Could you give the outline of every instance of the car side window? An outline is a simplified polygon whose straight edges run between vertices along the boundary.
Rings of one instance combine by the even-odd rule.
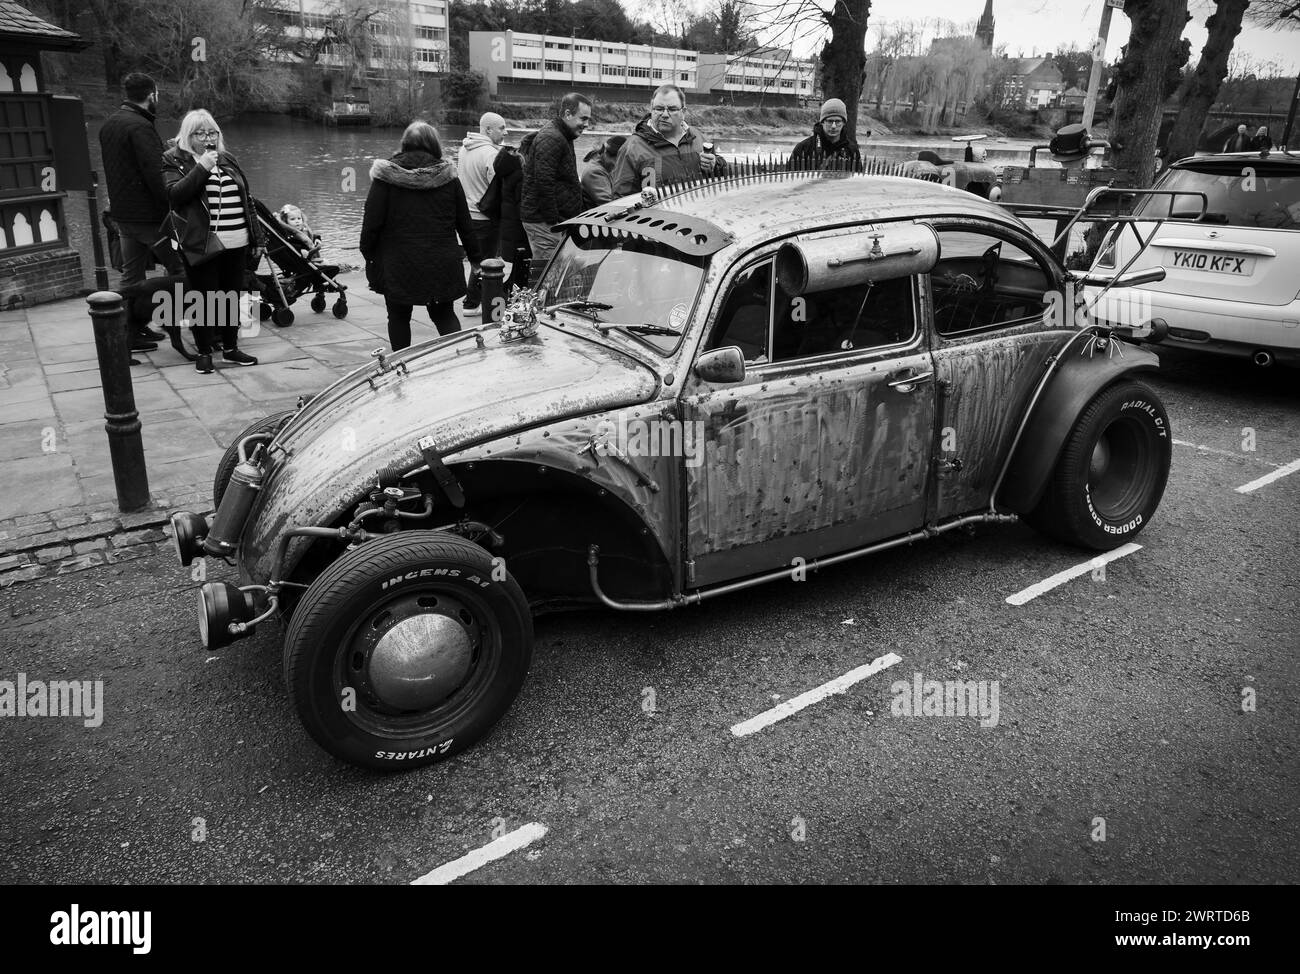
[[[902,277],[878,282],[871,282],[793,297],[787,296],[778,286],[775,307],[774,362],[865,350],[910,342],[916,331],[912,278]]]
[[[984,330],[1040,317],[1048,306],[1051,276],[1035,256],[1010,241],[990,234],[973,231],[939,229],[940,259],[931,276],[936,331],[945,336]]]
[[[711,349],[734,345],[740,348],[746,362],[758,364],[769,362],[768,343],[771,310],[773,261],[769,259],[744,270],[735,277],[716,321],[712,337],[706,348]]]

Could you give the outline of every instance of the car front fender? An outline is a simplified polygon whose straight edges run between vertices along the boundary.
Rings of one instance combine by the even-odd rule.
[[[1059,367],[1045,377],[1046,386],[1032,403],[1031,411],[994,498],[994,506],[1023,514],[1031,512],[1040,500],[1066,440],[1083,410],[1105,388],[1129,373],[1159,369],[1159,357],[1153,352],[1112,339],[1113,351],[1089,350],[1090,340],[1084,340],[1082,355],[1077,342],[1069,343],[1061,354],[1065,356]]]

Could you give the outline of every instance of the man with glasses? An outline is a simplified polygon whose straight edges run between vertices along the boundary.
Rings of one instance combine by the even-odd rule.
[[[182,273],[181,264],[159,228],[169,209],[162,174],[163,141],[154,127],[159,95],[154,80],[146,74],[134,72],[122,79],[126,101],[106,120],[100,132],[101,154],[113,219],[120,237],[122,260],[121,288],[126,291],[143,283],[151,254],[174,276]],[[131,351],[148,351],[158,347],[154,343],[167,336],[150,330],[142,321],[128,321]]]
[[[619,153],[612,177],[615,197],[638,193],[642,188],[725,174],[725,161],[713,151],[712,143],[707,142],[686,123],[684,115],[685,95],[677,85],[668,83],[657,88],[652,95],[649,113],[639,122]]]

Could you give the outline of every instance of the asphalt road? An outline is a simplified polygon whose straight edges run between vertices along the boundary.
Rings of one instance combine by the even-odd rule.
[[[1293,883],[1300,879],[1297,659],[1300,648],[1300,472],[1244,494],[1234,489],[1300,457],[1300,373],[1264,372],[1170,352],[1159,379],[1177,442],[1168,490],[1137,551],[1015,607],[1006,597],[1089,558],[1018,525],[979,528],[664,615],[585,613],[539,619],[534,664],[521,698],[491,736],[458,758],[428,769],[382,777],[340,765],[315,747],[291,713],[282,681],[277,626],[207,658],[196,640],[192,585],[166,549],[136,561],[12,588],[0,596],[1,677],[103,679],[106,718],[94,729],[73,718],[0,718],[0,882],[408,882],[530,822],[546,826],[545,836],[459,880],[476,883],[960,882],[965,883]],[[930,679],[998,682],[998,724],[983,728],[978,717],[892,716],[892,682]],[[738,738],[730,727],[892,652],[902,661],[761,731]],[[1255,710],[1243,710],[1243,691],[1253,691]]]

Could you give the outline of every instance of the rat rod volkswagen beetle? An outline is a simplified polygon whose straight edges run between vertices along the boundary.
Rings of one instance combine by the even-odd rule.
[[[532,654],[532,611],[581,602],[634,611],[670,609],[986,521],[1025,520],[1054,539],[1098,550],[1119,546],[1148,526],[1163,494],[1172,452],[1166,408],[1137,374],[1158,367],[1155,354],[1088,322],[1070,275],[1024,224],[1007,210],[959,190],[912,179],[830,173],[783,173],[717,180],[606,203],[561,224],[565,237],[534,292],[514,296],[502,322],[452,334],[368,362],[298,408],[257,422],[235,440],[217,472],[213,521],[183,511],[172,518],[181,564],[203,555],[235,559],[242,585],[210,581],[199,590],[199,631],[208,649],[227,644],[278,612],[286,623],[282,658],[290,696],[309,734],[343,761],[375,769],[409,769],[452,756],[486,734],[519,693]]]

